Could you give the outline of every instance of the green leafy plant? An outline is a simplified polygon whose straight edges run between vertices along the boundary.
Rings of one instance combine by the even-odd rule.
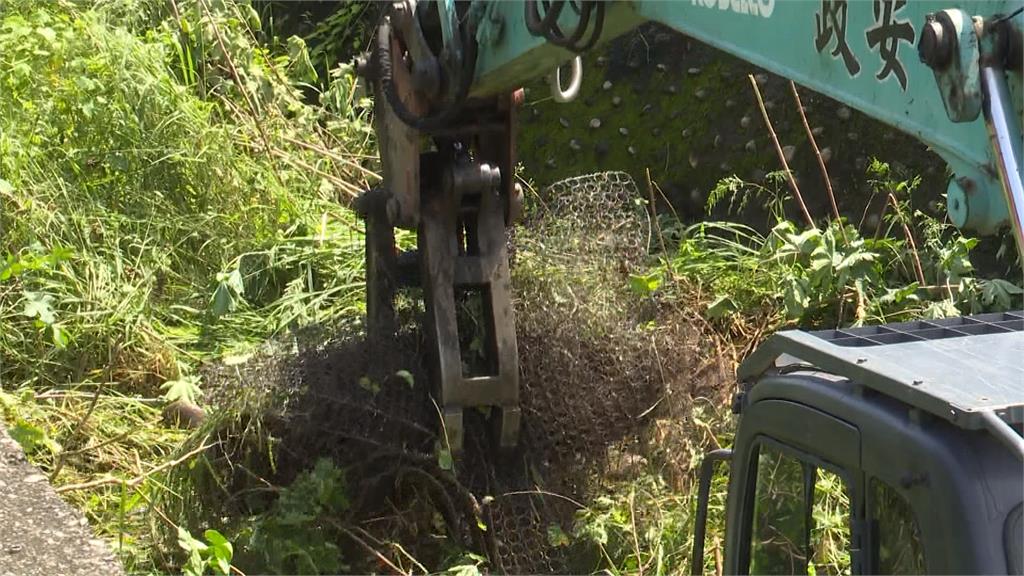
[[[454,559],[443,573],[449,576],[479,576],[485,573],[484,570],[487,565],[487,559],[481,555],[469,552],[463,552]]]
[[[726,214],[738,214],[747,209],[752,201],[757,202],[758,206],[764,210],[775,220],[781,220],[785,218],[784,204],[791,199],[787,191],[786,184],[787,175],[785,171],[774,171],[765,175],[764,179],[765,185],[745,181],[734,175],[721,179],[711,191],[705,203],[706,214],[711,215],[717,207],[727,203]]]
[[[160,387],[165,391],[163,397],[166,402],[175,402],[179,401],[191,404],[197,404],[198,400],[203,393],[200,386],[201,378],[195,375],[184,375],[176,379],[167,381]]]
[[[57,453],[60,449],[59,445],[44,428],[23,420],[17,420],[14,425],[8,431],[12,439],[19,443],[24,451],[30,455],[41,449],[45,449],[52,453]]]
[[[243,526],[238,540],[250,557],[257,557],[261,571],[292,574],[297,573],[333,574],[346,569],[337,543],[340,537],[341,518],[349,507],[344,472],[327,459],[320,459],[313,468],[299,475],[291,485],[281,490],[277,499],[267,512],[252,519]]]
[[[778,315],[772,323],[854,325],[872,322],[1008,309],[1020,302],[1021,288],[1006,280],[977,279],[969,254],[979,241],[963,236],[949,225],[912,210],[908,200],[920,179],[898,180],[888,165],[875,160],[869,168],[869,179],[878,192],[891,199],[884,234],[866,238],[852,225],[834,222],[821,229],[802,229],[782,217],[781,209],[772,209],[777,221],[766,235],[743,225],[715,222],[699,224],[676,232],[676,254],[668,265],[670,275],[701,286],[713,295],[706,309],[710,318],[725,319],[734,314]],[[709,208],[748,189],[744,183],[734,178],[723,181],[709,199]]]
[[[201,576],[211,571],[223,575],[229,574],[233,555],[233,545],[219,532],[212,529],[206,530],[203,535],[205,542],[197,539],[188,531],[183,528],[178,527],[178,545],[187,554],[187,560],[183,567],[183,573],[188,576]]]
[[[0,227],[5,238],[0,260],[0,379],[5,390],[56,391],[60,402],[39,402],[17,396],[3,406],[4,420],[28,446],[33,463],[56,473],[55,484],[78,484],[106,476],[128,479],[165,461],[178,447],[187,431],[166,428],[153,399],[197,401],[199,364],[226,354],[242,356],[269,338],[309,324],[353,322],[362,312],[362,225],[347,206],[348,200],[378,181],[368,101],[360,99],[350,66],[333,67],[315,79],[308,46],[301,40],[270,40],[249,0],[139,0],[83,2],[7,0],[0,11]],[[161,571],[170,568],[157,542],[173,541],[176,534],[153,535],[144,501],[162,488],[148,483],[125,496],[105,485],[71,494],[105,537],[115,538],[128,571]],[[60,460],[58,446],[65,445],[88,456]],[[401,234],[405,246],[413,235]]]

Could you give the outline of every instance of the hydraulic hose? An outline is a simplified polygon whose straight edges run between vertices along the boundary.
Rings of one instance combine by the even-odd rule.
[[[578,24],[570,37],[566,37],[557,22],[559,16],[567,0],[554,0],[550,3],[544,2],[546,12],[542,20],[538,11],[537,0],[526,0],[525,5],[525,18],[528,30],[536,36],[543,36],[548,42],[575,52],[582,52],[588,50],[594,46],[600,37],[603,30],[605,11],[605,2],[598,0],[584,0],[579,9],[572,3],[572,8],[579,16]],[[584,43],[580,43],[590,26],[592,12],[594,15],[594,25],[588,38]]]
[[[465,49],[460,63],[462,68],[455,70],[455,77],[447,83],[450,91],[453,79],[456,86],[454,94],[444,102],[443,106],[436,114],[428,116],[420,116],[410,111],[401,100],[394,83],[391,43],[391,24],[386,16],[378,27],[376,51],[379,79],[382,91],[388,104],[402,122],[419,131],[428,132],[448,127],[458,115],[467,97],[472,84],[476,59],[476,43],[472,29],[460,29],[464,39],[463,45]]]
[[[564,5],[564,0],[556,0],[556,3],[547,9],[543,20],[541,20],[535,1],[528,1],[525,6],[526,10],[526,22],[528,30],[535,35],[547,37],[548,31],[557,25],[557,20]]]

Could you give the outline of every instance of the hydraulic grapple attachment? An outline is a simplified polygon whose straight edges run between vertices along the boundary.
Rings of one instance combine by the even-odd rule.
[[[444,126],[431,125],[429,133],[399,117],[407,113],[425,114],[428,108],[416,87],[435,83],[421,79],[430,72],[410,71],[397,56],[407,48],[396,36],[387,38],[394,50],[378,50],[374,60],[364,60],[359,67],[361,75],[374,85],[375,117],[384,173],[382,185],[361,197],[358,207],[366,222],[367,299],[368,333],[371,346],[384,345],[396,329],[394,302],[396,288],[421,287],[426,315],[424,325],[432,380],[439,397],[447,441],[453,451],[460,451],[463,443],[463,410],[470,407],[491,407],[500,447],[515,446],[520,426],[518,357],[506,242],[507,223],[517,215],[521,192],[514,182],[513,93],[483,99],[478,106],[447,110]],[[418,231],[418,250],[402,253],[396,250],[394,228],[398,227]],[[389,15],[390,23],[408,18],[404,5]],[[474,324],[459,321],[461,309],[472,309]],[[380,58],[393,58],[391,70],[382,70]],[[397,99],[406,110],[398,110],[391,104]],[[418,62],[435,60],[423,54]],[[380,33],[388,33],[390,26],[382,26]],[[408,22],[395,28],[409,29]]]

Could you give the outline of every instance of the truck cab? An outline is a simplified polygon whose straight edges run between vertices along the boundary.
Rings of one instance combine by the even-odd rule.
[[[741,418],[732,450],[705,460],[702,473],[693,565],[696,574],[702,565],[704,524],[711,469],[716,460],[728,460],[730,466],[726,512],[724,572],[728,574],[849,572],[855,574],[1022,574],[1024,448],[1021,430],[1024,402],[1024,313],[1016,312],[818,332],[786,331],[773,336],[739,368],[744,387],[734,405]]]

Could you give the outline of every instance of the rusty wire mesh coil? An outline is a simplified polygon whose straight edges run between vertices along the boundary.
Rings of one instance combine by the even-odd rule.
[[[577,508],[573,501],[585,501],[591,481],[603,471],[611,446],[638,440],[663,392],[665,368],[651,348],[659,337],[641,330],[643,313],[628,288],[628,275],[646,259],[652,225],[634,181],[623,172],[606,172],[563,180],[541,192],[537,208],[515,238],[521,256],[513,271],[521,377],[521,402],[524,420],[519,447],[511,454],[496,453],[485,416],[479,411],[467,410],[466,447],[454,476],[437,467],[438,421],[421,358],[424,342],[416,330],[405,331],[386,347],[373,350],[359,337],[337,338],[326,344],[291,346],[240,366],[212,367],[205,376],[225,388],[260,388],[275,392],[264,425],[276,439],[274,482],[284,484],[321,457],[329,457],[348,471],[352,503],[350,523],[357,524],[405,509],[411,518],[371,524],[381,541],[395,541],[424,559],[435,552],[421,547],[423,530],[430,527],[434,511],[444,517],[451,540],[489,556],[493,570],[514,573],[560,573],[568,570],[566,549],[549,543],[548,530],[553,523],[570,533]],[[252,480],[234,475],[226,483],[242,490]],[[395,373],[406,369],[414,379],[413,387]],[[224,457],[227,467],[242,455],[227,453]],[[476,526],[477,513],[488,527],[484,534]]]

